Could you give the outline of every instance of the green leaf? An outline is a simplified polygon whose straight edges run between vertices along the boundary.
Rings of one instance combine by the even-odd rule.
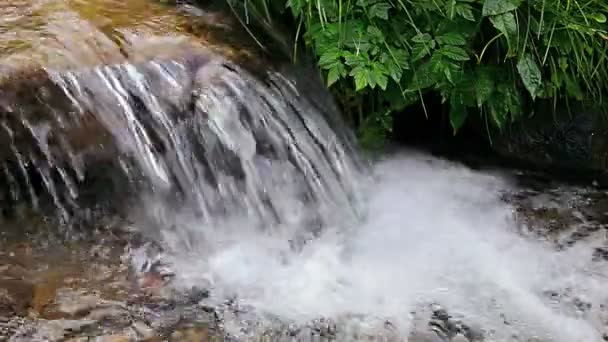
[[[408,86],[407,90],[412,91],[416,91],[424,89],[433,86],[436,82],[436,74],[433,70],[433,65],[431,62],[427,62],[419,67],[414,74],[409,86]]]
[[[291,9],[292,13],[295,18],[299,18],[299,17],[303,12],[304,7],[305,3],[305,0],[288,0],[286,4],[286,7]]]
[[[403,72],[401,67],[397,64],[396,59],[386,53],[383,53],[380,59],[380,61],[384,66],[388,75],[396,82],[399,82],[402,76]]]
[[[395,62],[400,68],[404,69],[408,69],[409,67],[409,63],[408,56],[409,58],[407,51],[403,49],[394,49],[392,50],[391,51],[391,56]]]
[[[426,43],[432,41],[432,37],[430,34],[426,33],[420,33],[416,35],[411,39],[414,43]]]
[[[369,61],[369,57],[364,53],[354,53],[348,52],[344,54],[345,64],[354,68],[354,67],[362,65],[366,65]]]
[[[521,58],[517,64],[517,69],[526,89],[527,89],[533,99],[535,99],[541,86],[542,78],[541,71],[539,67],[536,62],[531,55],[527,54]]]
[[[494,124],[500,129],[502,130],[502,129],[504,125],[507,121],[508,115],[508,113],[503,107],[491,106],[489,110],[490,111],[490,115]]]
[[[588,16],[597,22],[600,23],[602,23],[600,24],[606,23],[607,19],[605,14],[598,12],[596,13],[592,13],[592,14]]]
[[[490,17],[490,20],[494,27],[506,37],[507,43],[509,47],[509,52],[507,56],[513,56],[515,53],[515,46],[514,42],[516,41],[518,32],[517,23],[514,15],[510,12]]]
[[[448,66],[446,66],[443,71],[444,71],[444,75],[448,81],[452,84],[454,83],[451,70],[450,69]]]
[[[388,13],[389,11],[392,7],[390,3],[386,2],[381,2],[373,5],[368,9],[368,14],[370,18],[378,17],[379,18],[386,20],[388,20]]]
[[[414,104],[420,100],[418,92],[407,92],[403,93],[401,87],[395,82],[389,82],[388,86],[386,91],[380,93],[380,100],[385,103],[388,103],[389,108],[393,110],[398,112],[403,110],[408,106]]]
[[[372,25],[370,25],[367,30],[368,34],[372,37],[372,39],[378,42],[384,42],[385,39],[383,34],[381,30],[377,27]]]
[[[482,11],[482,16],[492,16],[501,14],[513,11],[517,9],[521,4],[523,0],[485,0]]]
[[[449,45],[445,45],[447,46],[442,47],[440,51],[445,56],[453,60],[458,61],[466,61],[470,59],[467,52],[462,48],[460,47]]]
[[[384,145],[387,138],[387,130],[383,127],[381,123],[376,120],[366,120],[361,126],[358,131],[359,140],[363,148],[370,150],[376,150],[381,149]]]
[[[324,69],[329,69],[335,66],[335,64],[340,62],[341,52],[338,48],[332,48],[323,52],[319,59],[318,66]]]
[[[506,123],[508,119],[508,109],[502,100],[502,98],[498,96],[494,96],[489,99],[488,104],[488,110],[493,123],[497,127],[501,130]]]
[[[373,89],[375,88],[377,84],[377,80],[376,75],[373,71],[368,69],[366,72],[367,82],[368,86],[372,88]]]
[[[511,118],[514,119],[521,115],[522,110],[521,105],[521,99],[519,91],[515,87],[511,82],[505,82],[498,85],[497,89],[500,96],[500,101],[502,101],[503,106],[507,112],[511,114]]]
[[[440,53],[436,53],[434,54],[433,54],[430,60],[430,70],[437,75],[441,75],[446,67],[446,64],[443,59],[441,54]]]
[[[566,86],[566,90],[569,96],[573,97],[579,101],[583,100],[584,96],[582,89],[581,89],[579,84],[568,75],[564,73],[564,78]]]
[[[455,32],[451,32],[440,36],[436,38],[436,40],[439,44],[461,46],[466,45],[466,40],[463,35],[460,34]]]
[[[360,66],[358,67],[357,67],[351,71],[350,75],[354,77],[355,83],[355,90],[358,91],[362,90],[364,88],[370,84],[368,82],[370,78],[369,73],[369,69]]]
[[[453,134],[456,135],[459,130],[463,125],[466,121],[468,114],[467,110],[464,104],[460,103],[456,101],[452,100],[450,107],[450,123],[453,129]],[[456,99],[453,95],[451,99]]]
[[[338,30],[338,34],[335,35],[332,43],[334,47],[337,43],[343,41],[345,46],[359,52],[367,52],[373,44],[370,43],[370,36],[368,32],[368,24],[361,20],[351,20],[342,24],[342,28]]]
[[[373,68],[373,73],[377,82],[377,84],[382,90],[386,90],[388,83],[388,78],[383,70],[380,69],[376,67]]]
[[[329,87],[339,80],[339,78],[345,74],[344,65],[340,63],[341,64],[337,64],[329,70],[327,77],[327,87]]]
[[[428,55],[430,55],[435,46],[435,42],[436,41],[432,40],[425,43],[419,43],[414,45],[412,49],[412,59],[414,62],[420,60]]]
[[[457,3],[455,7],[455,12],[461,17],[469,21],[475,21],[475,19],[474,15],[472,11],[472,7],[470,5],[466,4]]]
[[[477,106],[481,108],[483,105],[490,97],[494,91],[494,81],[491,74],[486,71],[479,71],[474,82],[475,92]]]

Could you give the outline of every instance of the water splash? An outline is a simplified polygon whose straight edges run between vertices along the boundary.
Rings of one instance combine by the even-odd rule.
[[[196,232],[195,248],[169,256],[178,276],[175,283],[185,287],[206,285],[212,289],[211,304],[221,307],[229,300],[238,302],[240,314],[227,319],[232,333],[243,338],[257,334],[271,327],[276,320],[301,326],[322,317],[341,322],[343,333],[348,327],[374,335],[384,329],[386,320],[397,326],[403,339],[415,328],[418,313],[431,303],[438,303],[452,314],[471,325],[481,327],[491,341],[510,341],[537,338],[543,341],[600,341],[603,323],[593,314],[580,312],[563,302],[555,302],[546,294],[569,292],[587,300],[596,307],[608,299],[605,277],[590,268],[588,250],[576,248],[559,253],[540,242],[527,240],[517,233],[512,208],[500,200],[500,193],[512,187],[502,176],[474,172],[462,166],[416,154],[388,158],[375,167],[375,177],[364,191],[367,205],[366,218],[356,225],[346,224],[326,228],[319,237],[309,242],[300,250],[293,251],[285,235],[274,232],[261,232],[243,220],[212,227],[189,221],[190,232]],[[181,232],[165,232],[170,237]],[[257,321],[255,329],[248,325]]]

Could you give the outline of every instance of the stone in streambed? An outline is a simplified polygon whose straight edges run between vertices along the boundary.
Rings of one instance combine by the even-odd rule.
[[[97,319],[95,316],[107,316],[113,314],[120,315],[121,311],[125,309],[125,304],[120,302],[104,300],[96,295],[88,294],[67,289],[58,290],[51,307],[45,311],[46,318],[79,318],[87,316]],[[99,311],[95,312],[96,309],[107,309],[107,312]]]
[[[152,341],[156,336],[156,335],[153,329],[151,328],[146,324],[142,322],[134,322],[132,326],[133,330],[137,333],[138,337],[142,340],[148,341]]]
[[[445,342],[445,340],[438,336],[435,332],[427,331],[416,331],[418,332],[414,332],[408,337],[407,341],[412,342]]]
[[[80,337],[74,337],[66,340],[65,342],[89,342],[89,338],[84,336]]]
[[[63,275],[52,271],[45,274],[41,275],[39,280],[34,284],[34,294],[31,307],[32,313],[37,316],[44,315],[47,307],[55,302],[57,292],[63,285]],[[56,317],[48,317],[52,319]]]
[[[599,261],[603,260],[604,261],[608,261],[608,247],[599,247],[594,250],[592,255],[593,257],[593,261]]]
[[[457,334],[457,335],[453,337],[450,341],[451,342],[470,342],[470,340],[466,337],[461,334]]]
[[[125,334],[113,334],[115,335],[110,335],[95,337],[97,338],[92,339],[92,341],[97,342],[129,342],[134,341],[136,340],[132,338]]]
[[[24,280],[14,279],[0,279],[0,316],[6,316],[17,315],[22,316],[26,315],[28,309],[31,305],[34,297],[34,286],[30,283]]]
[[[208,328],[200,326],[201,327],[194,327],[182,329],[176,331],[171,334],[169,341],[172,342],[206,342],[211,340]]]
[[[50,341],[48,342],[63,341],[67,337],[74,334],[82,333],[82,331],[96,324],[96,321],[90,320],[72,320],[61,319],[57,320],[53,320],[47,321],[43,320],[38,322],[37,326],[32,330],[35,330],[31,334],[28,330],[20,332],[11,337],[10,341],[16,342],[35,341]]]
[[[105,307],[103,308],[97,308],[92,310],[86,317],[88,319],[100,321],[108,320],[112,320],[114,321],[119,320],[123,323],[128,323],[128,317],[126,317],[128,312],[124,309],[120,307]]]

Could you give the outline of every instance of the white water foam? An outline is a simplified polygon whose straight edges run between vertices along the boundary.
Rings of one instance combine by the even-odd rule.
[[[298,324],[322,317],[334,319],[354,315],[365,317],[373,330],[376,323],[390,320],[406,337],[414,323],[411,313],[430,303],[437,303],[467,323],[481,327],[490,341],[520,341],[535,337],[543,341],[601,341],[601,324],[593,312],[608,296],[604,277],[589,269],[589,249],[575,247],[560,253],[538,241],[530,241],[517,234],[512,207],[500,200],[500,192],[511,187],[503,176],[475,172],[459,165],[418,154],[410,154],[390,158],[375,165],[374,179],[366,191],[367,217],[357,226],[328,228],[321,236],[307,243],[301,251],[292,251],[285,235],[277,231],[261,232],[247,225],[247,220],[239,220],[222,226],[202,227],[190,223],[191,233],[202,234],[201,239],[189,252],[176,253],[172,258],[178,275],[176,283],[183,286],[208,284],[217,303],[234,298],[263,323],[265,317],[277,317],[281,320]],[[594,304],[589,315],[568,309],[565,303],[553,303],[544,295],[546,291],[568,291]],[[227,322],[239,328],[240,322]],[[169,233],[166,238],[177,238]]]

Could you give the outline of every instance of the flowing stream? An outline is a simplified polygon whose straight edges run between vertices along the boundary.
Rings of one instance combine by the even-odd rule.
[[[186,28],[194,21],[212,27],[229,25],[231,19],[190,7],[175,7],[150,1],[7,1],[0,5],[0,35],[2,83],[0,87],[0,127],[3,197],[6,202],[24,202],[41,211],[47,206],[64,224],[91,207],[123,211],[140,231],[161,246],[162,251],[154,255],[146,246],[130,251],[133,267],[142,270],[155,258],[175,274],[169,286],[185,291],[195,287],[210,290],[204,304],[215,309],[221,318],[223,332],[239,340],[248,340],[274,329],[289,331],[323,320],[338,341],[362,338],[422,341],[419,331],[425,330],[433,311],[440,307],[467,327],[459,330],[471,341],[482,336],[488,341],[601,341],[607,318],[602,306],[608,299],[606,264],[590,262],[591,241],[557,251],[553,243],[522,234],[522,224],[513,205],[504,198],[519,189],[511,171],[473,171],[464,166],[410,151],[387,155],[370,164],[364,162],[332,101],[311,71],[258,57],[250,45],[238,49]],[[99,186],[90,181],[101,173],[110,177],[100,187],[114,189],[108,202],[102,206]]]

